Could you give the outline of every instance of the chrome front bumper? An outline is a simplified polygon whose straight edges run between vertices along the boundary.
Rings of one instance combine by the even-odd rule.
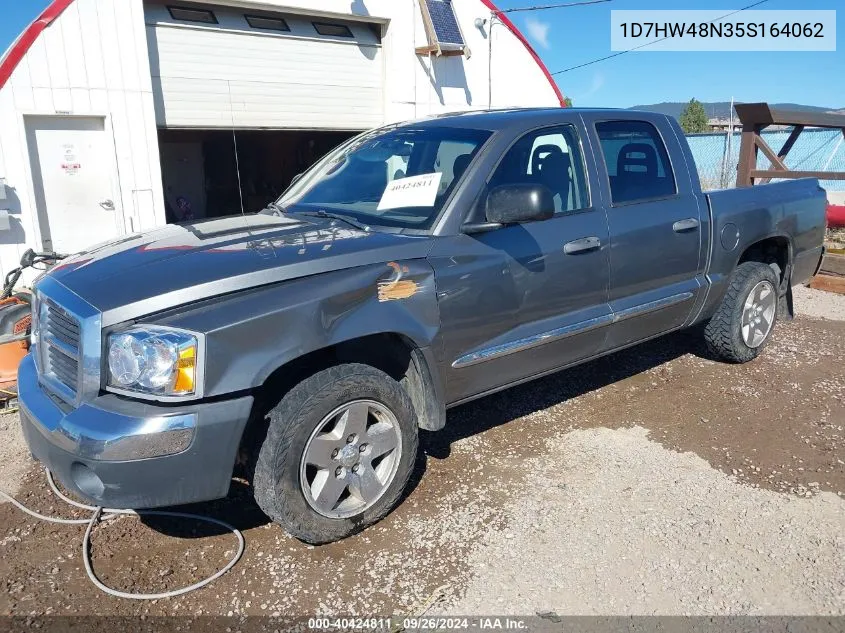
[[[33,358],[29,354],[21,363],[18,374],[20,406],[31,419],[38,421],[49,440],[59,448],[90,460],[135,460],[177,454],[187,449],[192,443],[197,423],[197,414],[175,412],[165,415],[166,410],[156,415],[150,409],[161,408],[108,396],[99,398],[97,405],[82,403],[77,409],[69,409],[63,402],[55,400],[39,385]]]
[[[214,402],[173,406],[142,402],[111,394],[101,395],[74,408],[50,394],[40,385],[33,357],[29,355],[20,363],[18,385],[22,428],[32,454],[53,472],[66,487],[88,501],[98,505],[127,508],[144,508],[180,504],[219,498],[227,494],[240,438],[251,411],[253,398],[249,396]]]

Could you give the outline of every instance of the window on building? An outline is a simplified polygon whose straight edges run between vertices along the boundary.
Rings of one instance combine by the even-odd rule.
[[[271,30],[287,32],[291,30],[290,29],[286,21],[281,18],[264,16],[250,15],[243,15],[249,25],[253,28],[265,30]]]
[[[614,204],[627,203],[670,196],[676,193],[676,184],[666,148],[656,128],[650,123],[643,121],[607,121],[598,123],[596,127],[609,177],[612,200]]]
[[[312,22],[315,29],[320,35],[338,37],[343,37],[350,38],[354,37],[349,27],[343,24],[336,23],[316,22]]]
[[[550,189],[554,197],[556,213],[562,213],[580,210],[590,206],[584,163],[575,129],[570,125],[556,127],[530,132],[517,141],[506,154],[497,168],[489,184],[490,188],[502,185],[532,183],[541,184]]]
[[[418,54],[454,55],[468,54],[468,50],[451,0],[420,0],[420,7],[427,36],[428,46],[416,49]]]
[[[174,6],[167,6],[168,10],[172,18],[175,20],[215,24],[219,23],[211,10]]]

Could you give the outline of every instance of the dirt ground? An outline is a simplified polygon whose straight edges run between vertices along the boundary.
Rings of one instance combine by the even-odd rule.
[[[845,614],[845,322],[818,318],[845,316],[845,297],[799,289],[795,303],[803,313],[793,322],[779,324],[774,339],[761,358],[742,367],[710,361],[696,331],[679,333],[449,411],[446,431],[422,434],[422,452],[408,497],[385,521],[348,540],[316,548],[289,538],[255,508],[243,482],[235,480],[229,498],[189,509],[230,521],[243,529],[248,548],[236,568],[205,589],[174,599],[140,603],[108,597],[88,583],[79,553],[84,526],[59,526],[34,521],[7,503],[0,505],[0,614],[227,615],[408,614],[428,613],[717,614]],[[235,548],[234,536],[181,520],[123,518],[97,527],[93,537],[94,567],[104,583],[122,590],[156,592],[187,585],[219,568]],[[79,517],[50,495],[40,470],[25,457],[14,416],[0,422],[4,490],[17,484],[19,500],[46,513]]]

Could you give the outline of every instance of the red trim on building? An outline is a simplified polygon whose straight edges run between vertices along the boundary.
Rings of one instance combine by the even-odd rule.
[[[54,0],[37,19],[31,23],[19,38],[14,42],[6,55],[0,62],[0,88],[4,87],[14,70],[31,47],[42,31],[54,21],[74,0]],[[506,26],[524,46],[548,80],[556,95],[561,105],[565,107],[564,97],[548,69],[532,46],[511,20],[496,7],[492,0],[480,0],[483,4],[501,20],[502,24]]]
[[[14,70],[31,47],[43,30],[53,22],[74,0],[53,0],[37,19],[33,21],[12,45],[5,56],[0,61],[0,88],[4,87]]]
[[[537,53],[525,37],[511,20],[495,6],[492,0],[480,0],[513,34],[522,43],[548,80],[554,91],[562,107],[566,107],[565,101],[564,97],[548,69]]]

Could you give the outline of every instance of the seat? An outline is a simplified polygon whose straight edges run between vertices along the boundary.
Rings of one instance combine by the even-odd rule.
[[[539,170],[540,182],[552,191],[555,199],[556,212],[564,211],[569,209],[569,197],[572,184],[571,177],[571,160],[568,154],[564,154],[560,149],[555,146],[558,151],[549,153],[539,164]]]
[[[466,153],[455,158],[453,165],[453,178],[452,182],[456,182],[465,172],[471,161],[472,155],[468,153]]]
[[[659,190],[658,159],[656,150],[653,145],[642,143],[630,143],[623,146],[618,155],[616,176],[613,181],[614,190],[614,197],[619,201],[653,197],[652,192]]]

